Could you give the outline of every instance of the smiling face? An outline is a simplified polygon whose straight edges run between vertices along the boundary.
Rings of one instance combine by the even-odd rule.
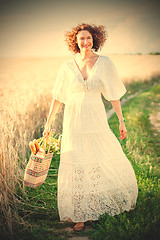
[[[82,51],[91,51],[91,50],[93,46],[93,40],[92,36],[89,31],[85,30],[82,30],[78,32],[76,41],[81,52]]]

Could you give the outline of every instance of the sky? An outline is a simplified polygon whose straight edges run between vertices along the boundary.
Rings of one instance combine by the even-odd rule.
[[[0,57],[43,57],[62,56],[73,55],[69,50],[64,37],[65,32],[70,30],[78,24],[85,23],[100,25],[104,25],[108,35],[108,39],[102,49],[99,53],[104,54],[132,54],[141,52],[143,54],[151,52],[160,51],[160,19],[159,8],[160,4],[155,0],[82,0],[26,0],[22,1],[16,0],[6,0],[1,3],[0,12]]]

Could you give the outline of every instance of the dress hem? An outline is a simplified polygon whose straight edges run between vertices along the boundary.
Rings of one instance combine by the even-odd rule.
[[[106,212],[103,213],[98,216],[98,217],[90,219],[91,218],[86,218],[86,219],[82,221],[83,220],[75,220],[75,221],[70,218],[60,219],[60,222],[73,222],[74,223],[81,222],[96,221],[100,220],[100,218],[103,214],[107,214],[110,215]],[[130,211],[135,210],[136,206],[136,204],[133,205],[129,208],[131,209],[125,209],[116,214],[111,215],[109,216],[114,216],[124,213],[125,211],[129,212]]]

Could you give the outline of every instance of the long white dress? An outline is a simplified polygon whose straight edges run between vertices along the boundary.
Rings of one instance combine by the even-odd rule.
[[[53,97],[65,104],[63,123],[63,132],[62,136],[60,160],[58,175],[58,187],[57,196],[60,221],[84,222],[90,220],[98,220],[100,215],[107,213],[113,216],[132,209],[136,206],[138,191],[137,183],[135,174],[131,164],[124,153],[118,140],[108,125],[107,117],[104,105],[102,100],[101,93],[108,101],[120,99],[125,93],[126,89],[123,83],[120,79],[119,75],[115,66],[109,57],[100,55],[90,72],[87,80],[84,80],[80,71],[74,59],[69,60],[64,62],[60,68],[53,89]]]

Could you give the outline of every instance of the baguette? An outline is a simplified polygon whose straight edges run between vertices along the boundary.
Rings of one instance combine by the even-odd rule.
[[[37,151],[36,150],[35,144],[31,141],[30,140],[29,145],[33,154],[36,155]]]
[[[35,146],[36,150],[36,154],[40,149],[40,147],[36,139],[34,139],[33,142]]]

